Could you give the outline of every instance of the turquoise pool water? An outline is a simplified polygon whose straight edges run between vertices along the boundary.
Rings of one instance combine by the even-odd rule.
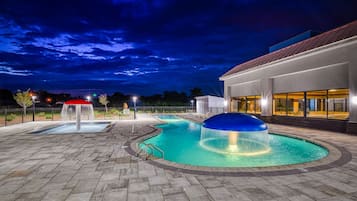
[[[75,123],[67,123],[47,129],[39,131],[33,132],[33,134],[59,134],[78,133],[92,133],[101,132],[105,130],[110,124],[110,122],[81,122],[81,127],[79,131],[77,131]]]
[[[182,164],[198,166],[219,167],[262,167],[284,165],[295,164],[309,162],[320,159],[328,155],[328,150],[315,144],[302,140],[274,134],[268,134],[270,151],[263,154],[244,156],[246,155],[237,155],[225,154],[209,151],[200,145],[201,125],[193,122],[169,115],[162,115],[157,117],[168,123],[157,125],[163,130],[160,134],[144,141],[144,143],[150,143],[155,145],[164,151],[166,160]],[[161,155],[158,151],[154,151],[154,155],[160,159]],[[140,145],[141,149],[145,149],[144,145]]]

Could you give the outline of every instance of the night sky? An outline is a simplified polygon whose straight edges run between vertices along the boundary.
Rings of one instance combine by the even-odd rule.
[[[245,0],[235,1],[219,0],[215,1],[183,0],[174,1],[168,0],[135,1],[127,0],[60,0],[40,0],[36,1],[26,0],[0,0],[0,87],[12,90],[22,89],[45,90],[56,93],[67,92],[77,95],[84,95],[90,93],[112,93],[117,91],[128,94],[150,95],[168,90],[187,91],[194,87],[201,87],[206,94],[223,95],[223,85],[218,79],[223,73],[237,64],[267,53],[269,46],[310,29],[322,32],[342,25],[357,19],[357,1],[324,0],[304,1],[273,1]]]

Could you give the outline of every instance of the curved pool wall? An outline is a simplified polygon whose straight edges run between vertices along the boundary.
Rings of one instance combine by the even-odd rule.
[[[305,163],[321,159],[328,155],[328,150],[320,146],[305,140],[298,139],[280,135],[271,134],[267,134],[267,138],[270,150],[266,153],[254,155],[242,155],[236,154],[218,153],[214,151],[209,151],[200,144],[201,140],[201,124],[195,123],[187,120],[172,116],[159,116],[157,117],[166,122],[166,124],[162,124],[155,126],[162,129],[160,134],[145,140],[142,142],[150,143],[155,145],[164,151],[166,160],[180,164],[195,166],[214,167],[267,167]],[[160,159],[161,153],[154,151],[153,154]],[[141,143],[139,147],[145,150],[145,147]]]

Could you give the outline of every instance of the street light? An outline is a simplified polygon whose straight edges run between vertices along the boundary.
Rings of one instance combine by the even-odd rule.
[[[87,101],[91,101],[91,96],[86,96]]]
[[[33,105],[32,104],[33,112],[33,118],[32,118],[34,122],[35,120],[35,104],[36,102],[35,101],[37,97],[38,96],[33,95],[31,96]]]
[[[137,98],[138,97],[134,96],[131,98],[133,99],[134,107],[134,119],[136,119],[136,104]]]
[[[189,101],[191,102],[191,108],[192,112],[194,112],[193,108],[194,100]]]

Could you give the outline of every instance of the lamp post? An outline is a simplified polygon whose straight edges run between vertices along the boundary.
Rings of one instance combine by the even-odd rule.
[[[91,101],[91,96],[86,96],[87,101],[91,102],[89,101]]]
[[[193,108],[194,100],[189,101],[191,102],[191,106],[192,114],[194,112]]]
[[[136,118],[136,104],[137,98],[138,97],[134,96],[131,98],[133,99],[134,107],[134,121]]]
[[[36,101],[35,101],[37,97],[38,96],[33,95],[31,96],[33,105],[32,104],[33,114],[32,120],[35,121],[35,105]]]

